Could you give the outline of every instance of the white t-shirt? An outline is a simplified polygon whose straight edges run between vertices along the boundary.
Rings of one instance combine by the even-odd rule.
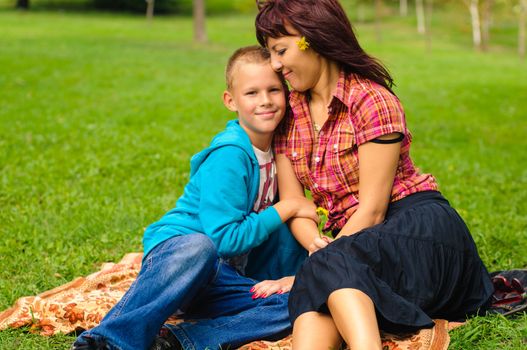
[[[260,172],[260,181],[258,195],[253,207],[254,212],[260,212],[273,204],[277,193],[276,168],[272,147],[267,151],[263,151],[253,146],[254,151],[259,164]],[[249,251],[247,253],[229,259],[229,264],[234,267],[243,274],[247,263]]]
[[[253,208],[255,212],[259,212],[265,209],[274,203],[277,191],[276,170],[276,165],[272,148],[267,151],[262,151],[256,147],[253,146],[254,151],[258,161],[260,169],[260,181],[258,195]]]

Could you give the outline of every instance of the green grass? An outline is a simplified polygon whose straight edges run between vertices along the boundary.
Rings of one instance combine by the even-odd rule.
[[[210,44],[199,45],[192,43],[192,22],[189,18],[163,17],[148,25],[142,17],[112,14],[50,13],[22,13],[0,9],[0,253],[0,310],[9,307],[21,296],[37,294],[98,269],[103,261],[118,261],[126,252],[141,251],[142,229],[173,206],[188,177],[190,156],[202,149],[232,116],[221,104],[224,64],[235,47],[255,43],[252,16],[216,16],[207,20]],[[471,41],[455,25],[434,36],[431,51],[427,51],[424,39],[416,35],[411,19],[387,18],[382,27],[382,41],[377,43],[373,23],[359,24],[357,28],[364,47],[388,64],[397,82],[396,92],[403,101],[414,137],[413,158],[421,170],[435,174],[445,195],[466,219],[489,270],[527,267],[527,63],[519,60],[509,36],[495,43],[488,54],[476,53],[466,43]],[[527,341],[527,315],[513,320],[496,317],[476,318],[452,333],[452,349],[524,349]],[[67,336],[44,338],[19,330],[0,331],[0,349],[66,349],[74,338]]]

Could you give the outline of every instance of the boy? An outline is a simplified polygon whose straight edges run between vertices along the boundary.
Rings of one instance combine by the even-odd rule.
[[[257,278],[278,278],[295,273],[306,254],[290,234],[283,223],[294,216],[317,220],[314,204],[303,198],[275,202],[276,186],[274,159],[271,148],[273,132],[283,118],[286,108],[284,83],[270,65],[268,54],[264,49],[254,46],[237,50],[229,60],[226,71],[227,89],[222,96],[225,106],[238,115],[238,120],[229,122],[226,129],[214,138],[210,146],[192,158],[190,180],[175,207],[157,222],[148,227],[143,237],[144,255],[142,267],[137,279],[119,302],[111,309],[99,326],[80,335],[72,348],[77,350],[98,349],[213,349],[238,346],[256,339],[280,336],[290,329],[287,307],[287,294],[274,294],[260,299],[250,293],[256,281],[241,274]],[[200,320],[196,323],[183,323],[176,326],[165,325],[162,337],[156,336],[167,317],[183,311],[185,318]]]

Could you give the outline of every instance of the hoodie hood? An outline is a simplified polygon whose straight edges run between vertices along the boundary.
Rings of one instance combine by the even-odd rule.
[[[211,142],[210,146],[192,157],[190,163],[191,170],[190,174],[191,178],[198,170],[208,156],[215,150],[221,147],[228,146],[237,146],[247,153],[253,163],[257,165],[258,163],[249,137],[245,131],[240,125],[238,120],[230,120],[227,125],[225,130],[215,136]]]

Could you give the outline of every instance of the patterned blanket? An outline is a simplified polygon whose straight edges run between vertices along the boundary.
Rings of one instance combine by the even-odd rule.
[[[66,334],[91,328],[97,325],[103,317],[122,296],[134,280],[139,272],[142,257],[142,253],[129,253],[118,263],[104,263],[101,270],[86,277],[80,277],[66,284],[35,296],[19,298],[12,307],[0,313],[0,330],[10,327],[16,328],[26,326],[33,332],[46,336],[50,336],[60,332]],[[447,350],[449,341],[448,329],[453,327],[446,320],[436,320],[436,326],[431,329],[425,329],[413,334],[382,334],[384,350]],[[257,341],[244,345],[239,349],[246,350],[277,349],[286,350],[291,349],[291,337],[289,336],[277,342]],[[177,323],[182,321],[174,318],[166,320],[171,323]]]

